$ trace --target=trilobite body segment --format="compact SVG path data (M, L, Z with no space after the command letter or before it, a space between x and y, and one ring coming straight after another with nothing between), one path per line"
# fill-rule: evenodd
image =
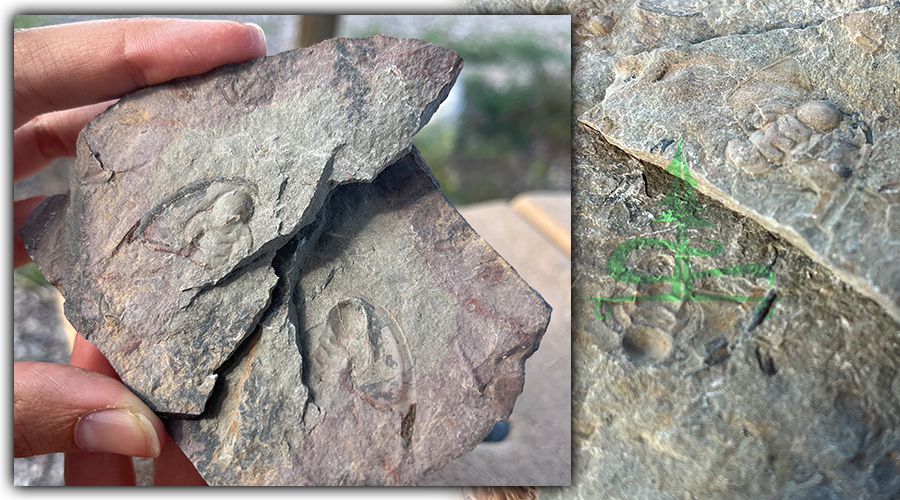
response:
M145 243L155 250L169 252L188 258L196 264L212 269L235 264L252 250L253 240L249 224L254 212L254 188L246 182L226 179L210 179L191 183L169 196L144 216L135 232L134 239Z
M778 117L776 124L779 135L793 141L793 143L802 143L810 138L812 131L807 127L795 116L791 114L785 114ZM792 143L791 149L794 147Z
M249 193L242 190L234 190L219 196L205 215L194 222L192 240L196 248L192 257L195 261L211 268L215 268L229 262L234 262L246 256L252 246L252 236L247 223L253 213L253 202Z
M732 163L740 168L747 173L752 175L759 174L766 172L771 169L771 164L751 142L744 137L734 137L728 143L726 147L726 156Z
M811 100L792 107L783 100L767 100L739 121L745 133L739 133L726 144L725 156L728 161L750 175L764 174L785 165L791 165L795 174L821 196L837 189L858 168L867 160L871 134L868 130L868 125L858 119L852 123L834 104L823 100Z
M634 362L642 364L656 364L665 361L672 353L675 337L684 327L682 302L678 301L638 301L634 302L624 302L613 309L613 316L622 329L621 346L626 356ZM642 272L648 267L664 272L672 260L667 256L658 255L658 260L651 257L643 261ZM651 294L665 293L669 283L656 283L646 287Z
M775 124L769 124L764 127L752 133L749 137L750 143L767 159L772 162L779 163L785 159L785 154L790 152L795 143L789 139L782 135Z
M392 404L401 398L406 388L404 371L408 362L404 361L402 337L396 334L396 327L386 315L366 300L358 298L347 298L339 301L329 312L326 322L326 338L320 339L313 353L315 377L327 376L335 368L342 387L358 395L377 408Z

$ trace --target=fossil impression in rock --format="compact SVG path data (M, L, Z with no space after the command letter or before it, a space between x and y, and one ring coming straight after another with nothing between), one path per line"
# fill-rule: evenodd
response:
M524 383L523 363L535 350L549 318L548 306L466 223L442 195L416 151L389 167L371 184L350 184L335 189L316 219L277 254L274 267L280 279L270 307L254 334L222 371L224 381L221 393L211 398L212 411L199 419L171 421L168 431L210 483L221 485L295 484L332 485L409 485L476 446L496 422L507 417Z
M66 298L66 314L76 328L105 354L126 384L154 410L169 415L169 430L210 484L414 484L426 474L473 448L496 422L508 416L524 382L524 360L536 350L549 321L550 308L465 222L445 199L412 144L412 138L445 99L463 64L456 53L422 41L379 36L368 39L339 39L148 88L125 97L86 126L77 140L79 158L69 194L50 198L33 213L21 232L32 257Z
M666 147L683 137L685 155L703 191L779 234L879 304L896 319L900 319L900 223L898 216L900 168L896 152L900 147L900 100L896 91L897 68L900 64L900 9L883 7L838 17L805 29L775 30L755 35L731 35L677 48L663 48L621 58L616 64L616 78L601 104L583 116L581 121L633 156L664 166Z
M292 51L238 65L226 65L204 75L176 80L128 95L87 125L78 138L78 160L69 195L50 201L32 217L40 223L26 227L24 240L50 282L60 287L66 299L66 313L78 331L105 353L125 383L157 412L199 416L216 380L215 371L259 322L277 278L270 265L276 251L314 218L330 189L341 183L369 180L409 150L413 135L426 123L453 85L462 63L456 53L424 42L377 37L369 39L334 39L310 49Z
M69 199L51 200L35 217L52 218L55 231L36 234L43 226L26 229L26 239L37 263L65 259L47 270L48 279L62 288L71 323L104 352L125 383L158 412L200 415L216 378L214 372L260 319L277 278L269 266L276 250L313 219L328 191L336 184L369 179L408 151L412 138L448 93L462 64L456 53L422 42L378 37L364 40L332 40L317 47L223 67L201 76L181 79L130 94L90 123L79 136L77 166ZM233 314L218 313L227 306Z

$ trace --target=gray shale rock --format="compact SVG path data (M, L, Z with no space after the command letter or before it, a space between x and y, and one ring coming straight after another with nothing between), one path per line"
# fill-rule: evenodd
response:
M726 35L756 33L783 28L801 28L818 24L832 17L891 2L863 0L844 0L837 2L821 2L814 0L800 0L778 4L756 0L737 2L730 0L611 0L466 0L473 10L481 12L518 14L534 13L551 14L572 14L573 25L573 113L576 117L596 106L615 77L614 65L621 58L661 47L699 42Z
M377 37L363 40L330 40L312 48L218 69L204 76L175 81L130 95L88 125L78 139L79 157L70 195L53 196L34 212L22 233L27 247L46 275L66 295L66 312L76 327L108 357L125 382L156 411L169 413L168 431L211 485L410 485L475 447L497 422L508 417L524 383L524 362L537 348L549 321L550 307L466 223L444 197L411 141L448 93L462 65L456 53L419 41Z
M342 186L333 191L315 223L302 231L274 259L280 279L271 306L253 335L223 370L223 387L212 396L209 411L197 420L173 420L168 426L171 435L212 485L410 485L475 447L497 421L508 417L524 382L524 362L536 349L549 321L549 307L466 223L444 197L415 150L383 172L373 183Z
M22 232L27 248L50 282L58 286L66 298L65 310L74 327L105 354L126 384L159 413L200 415L217 378L215 372L259 322L278 279L270 264L277 250L314 219L331 188L345 182L368 181L410 150L413 135L427 122L454 83L463 63L456 53L421 41L380 36L368 39L333 39L310 48L223 67L201 76L176 80L128 95L86 126L77 140L78 159L69 194L50 198L34 213Z
M632 155L665 167L669 162L661 146L683 138L688 163L702 191L755 220L792 243L879 304L900 322L900 162L897 155L900 141L900 7L882 8L844 15L805 29L780 29L756 35L723 36L698 44L654 50L623 58L616 63L616 78L606 91L603 103L580 120Z
M691 246L706 248L709 239L723 243L723 251L714 257L691 257L693 271L751 263L767 264L774 274L774 287L763 279L746 276L723 276L695 280L696 291L739 296L775 296L764 316L755 311L757 303L742 301L625 302L614 304L609 318L598 319L592 302L579 299L657 292L658 285L632 285L608 277L608 259L618 246L631 238L652 236L674 242L676 223L653 221L667 209L662 204L674 178L657 167L637 161L592 133L580 129L576 134L573 216L576 229L573 292L575 299L573 325L573 476L571 489L540 488L539 499L752 499L884 499L900 493L900 326L876 304L784 240L700 193L696 197L704 218L715 226L689 228ZM628 265L635 271L655 276L673 275L673 251L647 247L634 251Z

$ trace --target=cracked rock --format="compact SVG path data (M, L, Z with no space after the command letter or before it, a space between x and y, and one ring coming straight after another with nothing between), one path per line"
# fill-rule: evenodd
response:
M270 303L270 293L278 279L270 264L277 251L315 218L330 189L339 184L372 180L381 170L409 152L413 135L427 122L454 83L463 63L456 53L421 41L380 36L368 39L334 39L309 48L222 67L200 76L180 79L130 94L88 124L77 139L78 158L69 194L50 198L35 212L21 231L27 248L50 282L58 286L66 298L66 314L77 330L105 354L124 382L156 412L186 415L201 414L217 377L215 372L256 325Z
M616 63L616 80L608 87L603 103L580 120L633 156L664 166L669 162L660 145L683 139L689 164L701 190L780 235L879 304L900 322L900 220L897 216L900 169L896 153L900 146L900 100L896 83L900 75L900 7L886 7L839 16L811 28L775 30L756 35L724 36L694 45L659 49L623 58Z
M87 126L78 139L79 157L70 194L51 197L33 213L22 232L28 249L45 274L66 296L66 313L75 326L108 357L124 381L156 411L166 413L167 428L207 482L214 485L409 485L475 447L497 422L508 417L524 383L524 361L534 353L549 322L550 308L466 223L444 197L411 141L447 95L462 66L457 54L421 41L377 38L328 41L312 48L221 68L202 76L174 81L127 96Z
M415 149L369 184L345 185L334 190L316 220L279 251L274 264L280 278L271 306L257 329L222 371L223 385L211 399L209 411L196 420L171 420L168 430L209 483L219 485L410 485L475 447L496 423L509 415L524 382L524 362L536 349L549 321L549 306L466 223L442 194Z
M572 14L573 24L573 115L577 117L594 107L604 96L604 91L615 78L614 65L620 58L659 48L700 42L718 37L739 34L757 33L786 28L800 28L817 25L829 18L892 2L864 0L843 0L839 2L823 2L812 0L802 0L781 4L759 1L734 2L730 0L581 0L465 0L471 9L480 12L512 14Z
M834 186L851 185L841 203L822 203L844 213L830 224L838 255L852 248L850 263L870 270L865 280L888 282L895 265L882 262L899 253L892 242L896 237L896 193L896 152L897 67L896 1L772 2L613 0L469 0L480 11L572 13L573 28L573 111L581 118L573 133L573 475L570 488L539 488L539 499L886 499L900 495L900 325L883 293L861 293L865 287L851 286L827 252L802 246L802 240L771 230L784 216L809 220L822 193L839 193ZM658 244L633 247L625 266L635 273L672 278L677 264L673 246L678 234L674 221L662 221L668 194L676 178L665 171L680 138L694 180L737 177L735 184L697 186L694 200L711 226L688 227L689 272L698 273L693 292L733 296L731 300L612 301L599 319L595 298L661 294L674 283L628 283L612 279L608 263L615 252L636 239L651 238ZM749 264L765 265L775 281L740 275L710 275L708 271ZM768 221L738 209L739 201L770 199ZM737 297L767 298L766 309ZM865 162L852 162L868 146L872 148ZM815 235L816 218L801 233ZM881 3L893 7L866 10Z
M637 161L583 127L575 133L573 219L576 228L573 295L581 304L573 304L573 488L540 488L539 499L642 498L664 500L701 495L710 499L749 499L890 498L900 490L897 478L900 418L900 327L884 310L782 238L702 194L696 194L703 218L714 225L688 228L691 247L706 249L712 241L722 243L721 253L689 258L692 272L751 263L767 264L774 274L774 284L758 277L738 275L696 279L694 292L730 295L732 299L713 301L612 302L607 318L598 318L595 303L582 299L657 293L671 288L672 283L632 284L611 279L607 270L610 255L631 239L649 237L675 241L677 224L655 220L667 209L662 203L676 178L647 162ZM646 246L632 251L627 264L634 272L662 277L674 275L674 253L667 248ZM769 297L773 298L761 315L756 303L738 299L743 296Z

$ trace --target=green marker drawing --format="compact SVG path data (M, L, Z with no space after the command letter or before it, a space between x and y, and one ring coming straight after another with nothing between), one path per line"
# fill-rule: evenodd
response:
M646 237L631 238L619 245L611 254L607 263L607 270L610 276L617 281L637 284L672 283L671 289L664 293L588 298L583 300L593 301L595 315L602 320L611 315L611 302L642 301L760 301L757 311L764 305L765 297L723 295L697 292L692 284L696 279L720 276L747 275L761 277L767 279L771 287L774 282L774 272L766 266L759 264L748 264L722 267L703 271L692 271L690 256L714 257L723 251L722 243L706 238L703 243L709 249L690 247L688 227L710 227L714 225L703 219L699 213L706 210L697 201L693 189L697 184L682 160L681 143L679 139L674 156L666 170L675 176L668 192L659 204L670 207L654 220L658 222L677 222L675 241ZM628 255L633 251L645 247L655 247L666 248L674 252L674 272L672 276L655 276L629 270L625 263ZM605 308L605 314L601 314L601 308Z

